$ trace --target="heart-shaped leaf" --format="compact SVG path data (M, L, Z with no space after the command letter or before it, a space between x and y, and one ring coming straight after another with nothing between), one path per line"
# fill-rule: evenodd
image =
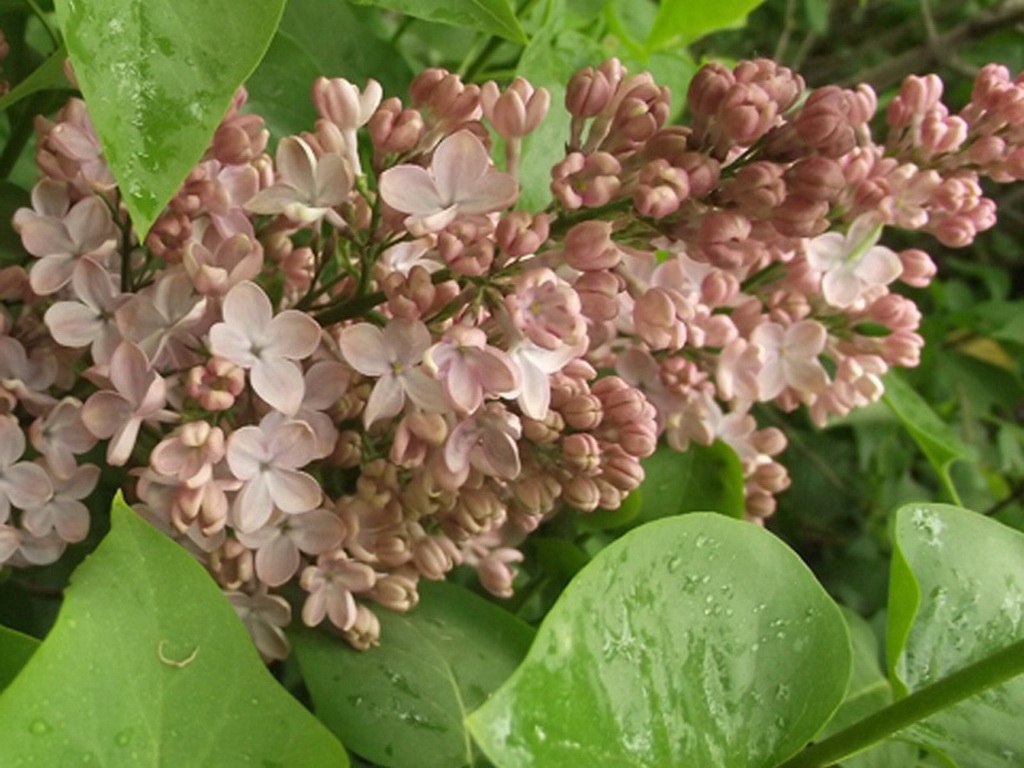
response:
M184 765L229 765L346 766L348 762L341 744L270 676L236 614L202 567L185 551L117 501L112 512L112 531L74 574L56 625L10 686L0 696L0 740L4 765L30 764L48 766L78 765L88 761L97 766Z
M799 750L826 722L844 697L851 666L849 638L840 612L798 557L774 536L758 527L712 513L696 513L658 521L638 528L603 550L570 584L543 623L525 661L510 680L467 721L473 735L490 759L502 768L525 766L706 766L748 768L773 765Z
M76 75L109 164L140 238L144 235L206 149L215 128L227 110L236 89L255 68L273 37L285 0L217 0L55 0L55 8Z
M296 633L293 646L318 716L351 750L383 767L454 768L472 763L474 758L463 719L511 674L527 652L534 631L511 614L454 583L421 583L421 603L405 616L381 610L382 645L367 652L355 652L336 637L313 631Z
M890 593L887 651L893 684L903 691L916 691L1024 638L1024 535L982 515L949 505L913 504L899 509L896 519ZM1017 677L945 710L900 733L945 754L961 766L1019 766L1024 757L1024 677Z

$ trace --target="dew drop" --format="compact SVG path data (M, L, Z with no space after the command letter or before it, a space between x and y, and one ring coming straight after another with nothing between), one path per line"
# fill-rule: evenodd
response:
M123 747L129 743L131 739L131 731L126 729L116 734L115 738L115 742L118 746Z
M677 556L673 556L668 559L666 563L667 569L669 573L673 573L677 572L683 563L683 559Z
M30 734L41 735L49 733L53 730L51 725L47 722L41 719L37 719L32 721L29 727Z

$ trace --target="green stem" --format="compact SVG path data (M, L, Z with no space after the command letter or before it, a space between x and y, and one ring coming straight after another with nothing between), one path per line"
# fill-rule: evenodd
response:
M1024 673L1024 638L1007 647L924 688L919 690L824 740L807 748L792 758L779 765L778 768L817 768L831 765L943 709Z

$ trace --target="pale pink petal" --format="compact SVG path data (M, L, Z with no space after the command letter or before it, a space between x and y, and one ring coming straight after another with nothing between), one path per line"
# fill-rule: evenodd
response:
M266 353L295 360L310 356L316 349L320 340L320 327L311 317L297 310L286 310L273 318L267 326L268 344L263 348Z
M7 518L2 514L0 514L0 564L3 564L13 556L20 546L22 538L21 530L1 523Z
M236 497L232 509L236 527L243 532L252 532L264 526L270 518L274 508L273 500L266 482L265 474L258 474L243 486Z
M122 424L130 418L134 411L134 407L125 397L110 390L105 390L94 393L83 406L81 413L82 422L93 435L100 439L110 438L118 428Z
M487 459L498 477L507 480L512 480L520 474L521 468L517 445L513 439L508 433L493 428L483 430L482 439L482 448Z
M478 379L465 363L461 361L454 361L448 368L443 381L444 390L454 406L465 413L472 413L483 401L483 389Z
M26 446L25 435L14 418L9 416L0 416L0 471L14 464L24 453Z
M347 163L339 154L329 153L321 157L316 167L316 200L319 204L333 207L344 203L352 188L351 180Z
M518 195L518 183L509 175L492 171L476 182L468 191L467 197L460 201L459 209L461 213L473 214L489 212L507 207L513 203Z
M779 360L774 360L763 366L757 375L758 400L767 401L776 397L785 389L786 383L783 366Z
M444 453L445 464L452 473L458 474L466 470L469 466L471 452L478 442L479 438L479 428L472 419L462 422L453 430L445 444Z
M482 143L470 131L462 130L448 137L438 145L433 157L431 167L435 180L438 193L444 204L459 202L470 197L473 187L488 170L491 161Z
M269 359L258 359L251 369L251 384L256 393L270 406L289 416L295 415L301 406L304 393L304 382L301 371L295 363L278 357Z
M548 375L536 365L522 365L521 389L518 396L517 401L524 414L532 419L539 420L546 418L550 402L550 385Z
M388 418L396 415L401 411L405 401L405 392L398 380L392 375L386 375L378 379L369 397L363 413L364 425L369 426L381 418Z
M847 251L847 242L842 234L835 232L829 232L813 239L808 242L805 248L807 261L812 268L819 271L825 271L833 268L841 261Z
M42 505L52 496L53 488L49 475L38 465L28 462L20 462L7 468L0 479L0 489L5 491L11 503L16 507L23 509Z
M110 365L110 379L116 390L132 403L138 405L146 398L153 380L153 373L144 352L134 343L126 341L121 343L113 354Z
M817 360L796 360L787 362L786 369L786 375L790 386L804 393L817 393L822 391L828 384L827 374Z
M104 202L99 197L94 196L83 199L72 207L64 221L69 233L77 243L75 253L81 253L97 249L107 241L113 238L114 232L109 210Z
M405 366L419 364L423 359L424 354L431 344L430 332L422 322L418 321L391 320L383 331L383 340L388 350L392 352L393 358Z
M45 313L44 320L54 339L63 346L74 348L87 346L99 336L104 324L96 310L78 302L64 301L53 304Z
M789 328L786 334L786 340L787 354L802 358L812 357L821 353L825 346L827 339L827 332L823 325L815 321L804 320L796 323Z
M902 273L902 265L897 254L887 247L881 246L874 246L867 251L858 262L854 270L855 275L869 285L878 286L888 285Z
M272 308L269 298L259 286L249 281L243 281L234 286L225 296L223 304L223 318L228 325L252 339L259 339L272 319Z
M240 480L248 480L254 478L260 471L261 466L269 461L270 457L265 444L263 432L257 427L252 425L242 427L234 431L228 440L226 458L233 475Z
M53 512L54 520L54 527L61 539L69 543L76 543L82 541L88 533L90 521L88 509L81 502L70 499L57 499L50 503L54 508Z
M845 308L856 302L860 295L862 286L861 282L850 270L840 267L826 272L822 281L822 291L827 303L839 308Z
M76 248L69 235L66 227L61 221L48 217L37 217L24 223L20 233L23 245L28 252L34 256L41 257L57 254L70 256L76 252Z
M302 551L308 554L317 555L328 551L339 545L344 537L346 530L344 525L335 513L328 509L321 508L293 517L292 527L289 536Z
M245 209L253 213L265 215L274 215L282 213L297 202L296 197L296 190L292 187L279 184L264 189L245 203Z
M252 351L252 342L246 334L223 322L214 325L209 331L210 347L214 354L230 361L243 368L249 368L258 360Z
M60 488L60 495L65 498L72 499L83 499L90 495L98 483L101 473L100 468L95 465L87 464L77 468L70 477Z
M331 621L335 626L343 631L350 629L354 625L357 615L355 599L349 591L332 590L327 596L327 613Z
M431 377L418 367L407 371L402 379L405 392L416 405L429 412L440 413L445 412L448 408L440 383Z
M413 235L419 237L441 231L457 217L460 207L455 203L445 208L432 211L428 213L409 216L404 223L407 230Z
M306 512L317 507L321 501L322 493L319 483L310 475L304 472L282 468L277 468L266 473L266 485L274 502L284 513L293 514Z
M43 178L33 188L31 194L31 200L34 211L44 216L63 218L70 206L67 184L53 179Z
M368 323L360 323L344 329L340 334L339 343L340 350L347 363L360 373L367 376L380 376L392 370L385 351L383 333L375 326Z
M260 580L272 587L280 586L289 580L297 571L301 562L300 555L296 545L285 536L277 536L265 545L258 549L255 558L255 568Z
M422 167L404 163L387 170L380 177L379 189L380 195L386 204L400 212L422 216L450 206L454 200L442 200L429 173Z
M267 444L269 459L275 466L299 467L309 463L312 459L314 448L315 436L309 425L302 421L293 420L271 428L272 422L261 423L261 429L265 434L269 431L269 440Z
M297 137L289 136L280 141L276 154L277 167L283 180L309 196L306 201L311 201L315 192L316 185L315 174L316 159L312 151L305 141Z
M141 425L141 419L135 416L131 416L113 434L108 445L106 456L108 463L114 466L123 466L128 460L135 445Z
M29 274L31 287L35 293L41 296L52 294L68 284L72 276L74 265L74 257L69 254L53 254L42 258L32 266Z
M304 602L301 614L303 623L311 627L316 626L323 621L326 614L327 608L325 590L321 588L313 592L311 592Z
M304 400L304 407L309 409L322 410L328 408L338 401L348 388L350 376L348 370L343 364L332 361L317 361L305 373L305 382L306 396Z
M54 534L42 537L23 537L20 544L19 553L26 561L33 565L47 565L57 561L66 548L66 543Z
M501 394L514 392L519 385L519 371L510 358L504 351L492 347L487 350L472 355L473 365L477 367L481 381L489 391Z

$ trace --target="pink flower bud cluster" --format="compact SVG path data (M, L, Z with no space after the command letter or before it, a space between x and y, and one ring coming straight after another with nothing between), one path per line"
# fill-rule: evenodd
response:
M663 440L676 450L720 440L743 462L748 517L764 519L787 484L781 432L755 423L754 403L807 408L818 422L877 400L888 367L916 365L922 342L916 305L889 289L894 280L926 286L936 267L922 250L895 252L879 243L887 226L929 230L948 243L967 242L994 217L976 182L978 172L1003 179L1015 148L969 167L952 162L984 135L1015 143L1009 79L986 69L964 141L949 150L920 151L941 112L931 79L907 88L907 113L889 148L873 144L866 125L876 105L869 89L823 88L806 95L800 77L765 60L702 69L689 91L692 127L667 126L670 94L648 74L630 75L614 60L573 76L565 100L572 118L566 156L552 168L553 204L541 212L514 211L520 143L549 110L549 95L527 83L470 85L445 70L427 70L412 83L410 105L339 78L316 80L312 95L319 117L313 131L280 139L271 159L262 120L241 112L241 90L203 157L141 243L135 240L84 105L74 99L52 120L38 120L40 181L14 221L27 253L23 264L0 271L0 564L49 563L89 529L84 504L101 471L82 457L95 449L132 474L134 507L193 552L222 586L266 658L284 657L293 607L276 591L294 582L305 597L294 608L308 626L327 621L359 649L376 643L380 629L369 603L402 612L416 605L419 579L442 579L459 564L471 566L491 593L511 595L523 538L562 509L615 509L643 480L642 460ZM491 159L491 130L505 141L504 171Z

